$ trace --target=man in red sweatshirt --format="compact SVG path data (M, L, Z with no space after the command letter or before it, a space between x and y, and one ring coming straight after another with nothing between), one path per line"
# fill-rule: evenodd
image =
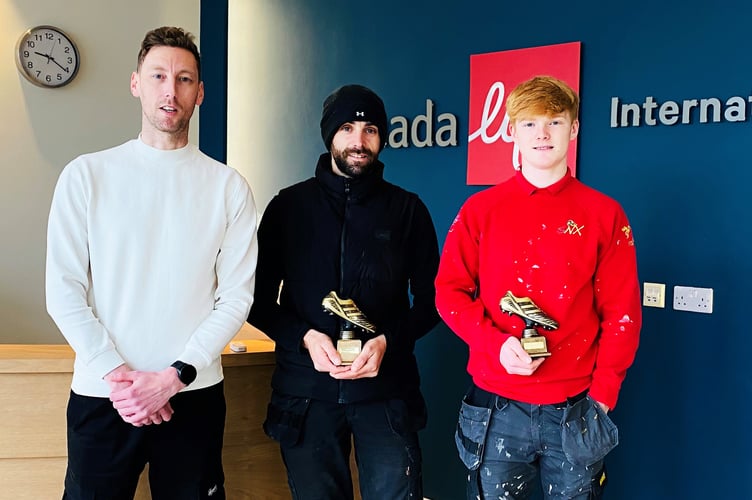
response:
M574 179L566 163L569 143L577 137L579 97L566 83L552 77L538 76L519 85L509 94L506 104L511 133L521 155L521 169L509 180L471 196L461 208L447 235L436 280L437 309L448 326L469 345L468 371L474 380L463 401L455 440L463 462L468 468L468 498L528 498L539 480L546 498L587 499L600 498L605 484L604 456L618 443L618 431L606 413L615 407L620 387L637 350L641 323L640 295L633 235L627 217L618 202ZM542 355L520 343L524 329L546 337Z

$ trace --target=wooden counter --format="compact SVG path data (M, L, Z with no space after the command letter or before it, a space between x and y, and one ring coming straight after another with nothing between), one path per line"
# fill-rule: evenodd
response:
M18 500L61 499L66 463L66 434L65 413L72 375L74 354L68 345L0 345L0 498ZM226 348L222 356L227 404L227 413L223 457L225 473L227 498L233 500L254 499L265 500L290 499L286 476L276 443L264 435L261 427L271 391L270 380L274 365L274 343L257 330L246 324L234 339L246 343L248 352L235 353ZM151 499L143 476L135 499L142 500Z

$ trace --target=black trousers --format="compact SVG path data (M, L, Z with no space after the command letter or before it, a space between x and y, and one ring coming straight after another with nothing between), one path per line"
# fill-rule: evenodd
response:
M353 485L350 470L351 439L354 444L361 497L365 500L397 500L422 499L422 460L417 431L425 424L424 412L413 413L405 401L395 400L342 404L285 396L274 394L265 425L268 434L280 442L281 453L287 469L289 486L294 500L353 500Z
M149 483L153 500L225 499L222 450L226 408L222 382L211 387L179 393L170 400L174 413L170 421L155 425L136 427L123 421L109 399L83 396L71 392L67 410L68 463L65 480L64 500L133 500L140 474L149 463Z

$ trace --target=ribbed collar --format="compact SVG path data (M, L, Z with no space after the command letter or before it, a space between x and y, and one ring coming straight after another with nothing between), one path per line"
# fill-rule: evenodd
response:
M327 192L336 197L346 197L345 188L349 189L348 193L351 199L358 200L377 190L384 183L383 176L383 171L384 167L383 163L377 160L375 167L368 175L352 178L347 178L336 174L332 172L331 163L331 153L325 153L320 156L315 171L315 178Z
M195 154L197 147L190 143L181 148L173 150L165 150L154 148L144 143L139 134L138 138L131 141L132 145L139 156L148 162L152 162L157 165L164 164L170 164L179 163L189 159Z
M571 170L568 167L567 174L562 177L559 181L549 186L541 188L537 187L529 182L523 175L521 170L516 170L515 178L519 186L527 195L531 195L537 192L547 192L553 195L560 193L564 189L575 179L571 174Z

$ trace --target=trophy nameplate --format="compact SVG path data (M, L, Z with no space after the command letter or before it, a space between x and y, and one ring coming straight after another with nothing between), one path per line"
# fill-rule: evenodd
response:
M541 327L546 330L554 330L558 328L558 323L547 315L528 297L515 297L509 290L500 301L500 307L502 311L508 314L518 316L525 321L525 328L520 342L523 348L532 358L545 357L552 355L547 348L547 339L537 331L536 326Z
M550 356L551 354L547 349L547 344L546 337L538 333L534 326L530 325L528 328L527 324L525 329L523 332L523 337L519 340L524 350L529 354L531 358L544 357Z
M337 342L337 350L341 359L342 365L350 365L360 353L362 348L362 341L355 336L352 325L351 323L347 322L340 332L340 338Z

